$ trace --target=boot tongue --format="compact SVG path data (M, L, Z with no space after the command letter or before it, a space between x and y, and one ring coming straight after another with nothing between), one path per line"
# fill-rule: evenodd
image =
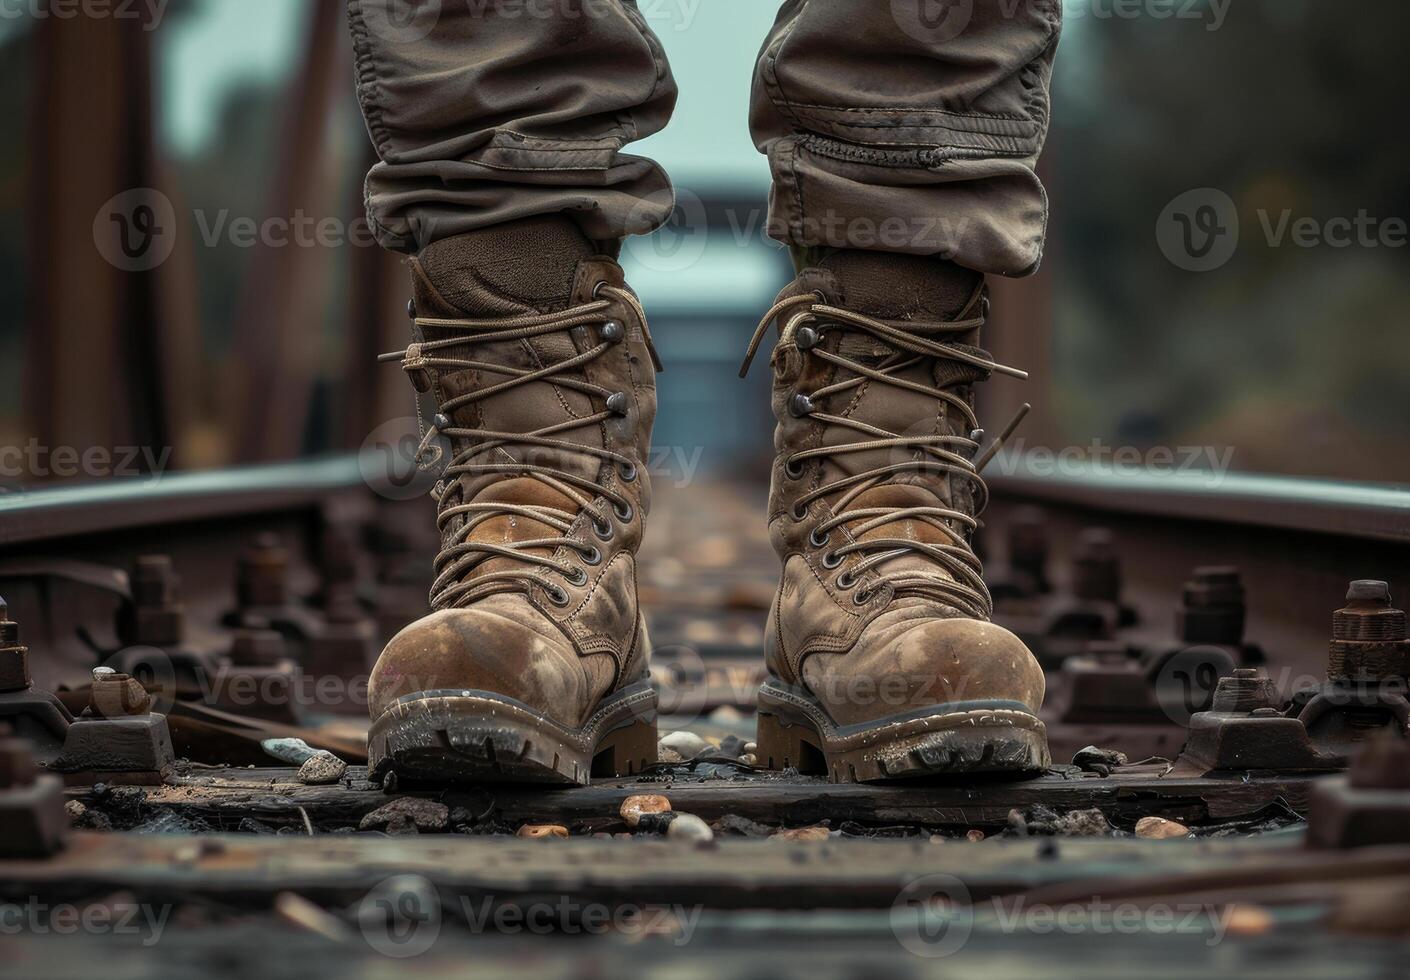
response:
M414 268L416 310L423 317L488 321L562 311L571 305L579 263L596 255L596 249L571 220L555 214L483 229L432 244L418 256ZM530 432L597 412L588 396L545 380L522 385L454 410L450 417L456 426L510 433ZM579 353L566 331L520 340L474 342L474 332L429 326L421 328L425 341L466 337L468 342L437 351L440 355L535 372ZM575 502L539 479L510 473L460 477L461 501L551 507L575 514ZM473 460L482 463L526 462L595 480L601 462L595 457L542 448L510 445ZM521 516L504 514L479 524L471 538L501 544L560 535L552 526ZM444 370L437 376L445 400L508 381L511 375L485 370ZM583 427L551 437L599 449L603 444L600 429ZM520 565L512 559L495 557L482 562L466 580ZM457 452L467 447L458 439Z
M960 319L982 284L983 276L942 259L905 255L843 250L830 255L800 277L808 288L819 288L833 305L902 327L913 321L917 327ZM958 410L934 397L869 380L864 387L829 398L822 409L906 437L933 435L968 435L968 422ZM973 506L963 481L936 474L904 471L850 500L845 510L873 508L946 507L967 511ZM919 458L916 448L902 446L841 454L828 460L826 482ZM916 364L893 376L931 387L958 387L981 379L980 370L950 360L923 358ZM875 368L897 355L896 349L864 331L847 331L838 343L838 355ZM900 538L936 544L952 544L951 538L929 523L915 519L899 519L865 533L863 539ZM935 574L941 570L925 556L905 555L882 564L881 572L912 570ZM866 440L867 435L835 424L826 428L821 445L841 445ZM974 352L979 331L966 335L924 333L918 329L917 335L960 345ZM839 367L834 382L856 376Z

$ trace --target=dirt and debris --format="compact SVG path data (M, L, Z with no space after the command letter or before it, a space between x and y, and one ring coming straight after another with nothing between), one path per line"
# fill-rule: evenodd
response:
M358 829L363 831L382 830L390 834L408 834L422 832L440 832L446 830L450 822L450 808L444 804L430 800L414 797L401 797L365 815L360 821Z
M1004 833L1009 836L1111 836L1119 833L1110 824L1100 809L1083 809L1059 813L1048 807L1038 804L1029 807L1011 810Z
M1115 750L1105 749L1090 745L1079 750L1072 759L1072 764L1082 771L1096 773L1100 775L1108 775L1116 769L1128 764L1128 757L1123 753Z

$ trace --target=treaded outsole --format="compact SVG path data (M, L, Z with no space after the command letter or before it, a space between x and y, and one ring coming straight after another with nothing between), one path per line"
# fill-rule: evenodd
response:
M485 691L429 692L404 698L390 705L369 732L369 769L373 780L382 781L391 773L400 781L447 783L537 783L553 785L587 785L593 776L635 775L657 758L656 694L648 689L627 689L605 702L580 730L567 729L521 702Z
M760 695L757 742L759 762L776 769L792 767L804 773L825 775L833 782L866 782L981 773L1037 774L1051 767L1044 723L1030 713L1004 708L951 711L879 721L859 731L842 734L828 721L822 707L793 692L785 698L767 688Z

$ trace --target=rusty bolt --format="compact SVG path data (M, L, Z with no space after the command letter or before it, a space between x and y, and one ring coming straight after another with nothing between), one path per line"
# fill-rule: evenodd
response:
M93 682L89 715L103 718L117 718L148 713L151 706L150 695L135 678L106 667L93 668Z
M20 646L20 633L19 624L9 619L8 614L8 605L4 599L0 597L0 650Z
M168 555L155 554L138 557L130 577L132 601L119 610L117 621L118 634L126 645L175 646L182 641L185 630L184 608L179 601L179 578L174 571L171 559Z
M1213 697L1211 710L1217 712L1240 713L1254 713L1267 708L1278 709L1280 700L1271 680L1262 676L1260 670L1242 668L1236 670L1230 675L1220 678Z
M1111 531L1104 528L1088 528L1081 533L1074 555L1074 590L1079 598L1091 601L1120 602L1122 587L1121 566Z
M1243 642L1246 617L1246 596L1239 569L1231 566L1206 566L1195 569L1192 579L1184 585L1182 606L1176 613L1177 635L1187 644L1208 644L1239 647Z
M357 578L358 538L355 528L340 522L329 522L323 528L319 558L321 575L325 584L352 582Z
M244 550L239 557L237 575L237 593L241 607L281 606L288 601L287 575L290 555L277 535L266 533L260 535L252 545Z
M230 654L231 664L242 667L274 666L286 659L287 651L284 637L275 630L239 630L235 633Z
M177 603L179 580L174 571L171 558L167 555L158 554L141 556L137 558L131 580L133 603L141 608L164 608Z
M19 624L8 619L8 607L4 599L0 597L0 691L6 692L26 690L31 684L27 648L22 645Z
M29 744L22 739L7 737L0 739L0 789L13 789L32 785L37 775Z
M1375 682L1394 677L1405 677L1410 671L1410 633L1405 612L1394 607L1388 583L1376 580L1356 580L1349 585L1345 606L1334 613L1328 668L1328 678Z
M1355 758L1350 769L1350 785L1357 789L1402 790L1410 789L1410 741L1404 737L1390 734L1384 734L1368 741Z
M1023 507L1017 511L1008 527L1008 547L1011 566L1014 570L1030 577L1040 591L1047 591L1046 567L1049 551L1046 518L1040 509L1033 507Z

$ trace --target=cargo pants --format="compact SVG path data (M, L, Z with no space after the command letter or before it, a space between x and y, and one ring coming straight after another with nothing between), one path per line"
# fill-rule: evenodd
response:
M749 120L755 144L768 157L772 176L769 233L797 251L820 247L845 247L947 257L978 272L1016 277L1034 271L1042 253L1048 202L1035 168L1048 129L1052 65L1061 27L1061 0L784 0L756 61ZM349 0L357 90L379 161L366 179L367 209L380 242L390 249L414 252L443 237L534 215L567 211L593 240L607 241L649 232L669 219L673 201L668 177L654 161L622 152L625 145L661 130L671 117L678 92L663 48L633 0Z

